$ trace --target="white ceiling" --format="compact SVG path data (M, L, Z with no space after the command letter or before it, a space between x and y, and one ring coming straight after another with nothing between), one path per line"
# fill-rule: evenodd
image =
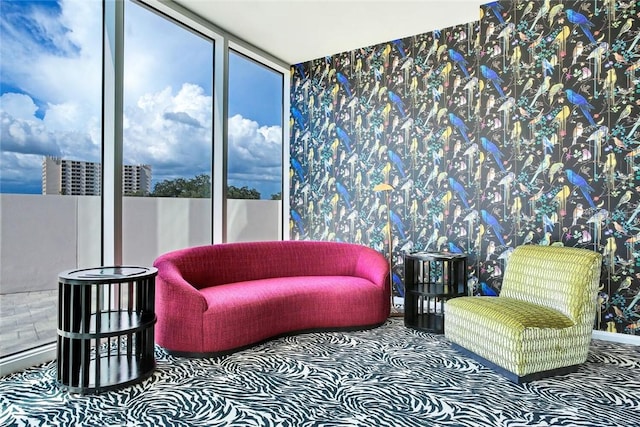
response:
M181 5L227 32L257 47L290 65L354 49L478 20L480 16L479 6L488 0L173 0Z

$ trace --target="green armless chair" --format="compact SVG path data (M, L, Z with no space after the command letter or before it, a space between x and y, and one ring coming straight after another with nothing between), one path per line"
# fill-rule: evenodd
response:
M445 335L458 350L506 376L511 381L521 383L553 375L574 372L587 358L596 311L596 300L599 287L602 257L599 253L590 250L557 246L526 245L515 248L508 260L503 279L502 288L499 297L461 297L449 300L445 307Z

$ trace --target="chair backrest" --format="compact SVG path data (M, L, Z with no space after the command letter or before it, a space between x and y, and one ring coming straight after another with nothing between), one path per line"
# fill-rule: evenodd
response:
M599 286L602 261L602 256L597 252L585 249L557 246L524 245L515 248L508 260L503 280L500 296L514 298L560 311L577 324L593 324L596 308L596 299Z

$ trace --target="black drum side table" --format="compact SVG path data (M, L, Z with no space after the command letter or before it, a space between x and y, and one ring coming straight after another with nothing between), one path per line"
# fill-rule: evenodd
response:
M69 270L59 274L57 364L57 380L62 387L72 392L85 393L96 393L136 383L150 376L156 366L154 353L155 297L155 279L158 269L133 266L116 266Z
M467 258L466 254L459 254L444 252L415 252L404 255L405 282L405 318L404 316L405 326L420 330L437 333L444 333L444 317L445 303L448 299L467 294L467 282L466 278Z

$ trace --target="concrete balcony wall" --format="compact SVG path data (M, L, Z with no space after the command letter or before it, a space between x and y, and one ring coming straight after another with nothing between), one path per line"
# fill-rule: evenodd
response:
M137 197L125 197L123 201L123 264L140 265L150 266L158 255L173 250L191 246L203 245L211 243L211 199L161 198Z
M78 267L90 267L100 265L100 223L100 198L93 196L56 196L0 194L0 293L5 294L56 289L58 275L61 271ZM156 256L168 251L189 246L209 244L211 240L211 202L207 199L125 197L123 201L123 264L151 265ZM282 233L281 202L266 200L234 200L227 200L227 241L280 240Z
M56 289L57 275L60 271L77 266L79 249L77 228L79 198L74 196L42 196L4 194L0 196L0 294ZM98 227L96 234L98 240L100 235Z
M229 199L227 202L227 241L232 242L253 241L280 240L282 235L282 204L280 201L262 200L251 200Z

